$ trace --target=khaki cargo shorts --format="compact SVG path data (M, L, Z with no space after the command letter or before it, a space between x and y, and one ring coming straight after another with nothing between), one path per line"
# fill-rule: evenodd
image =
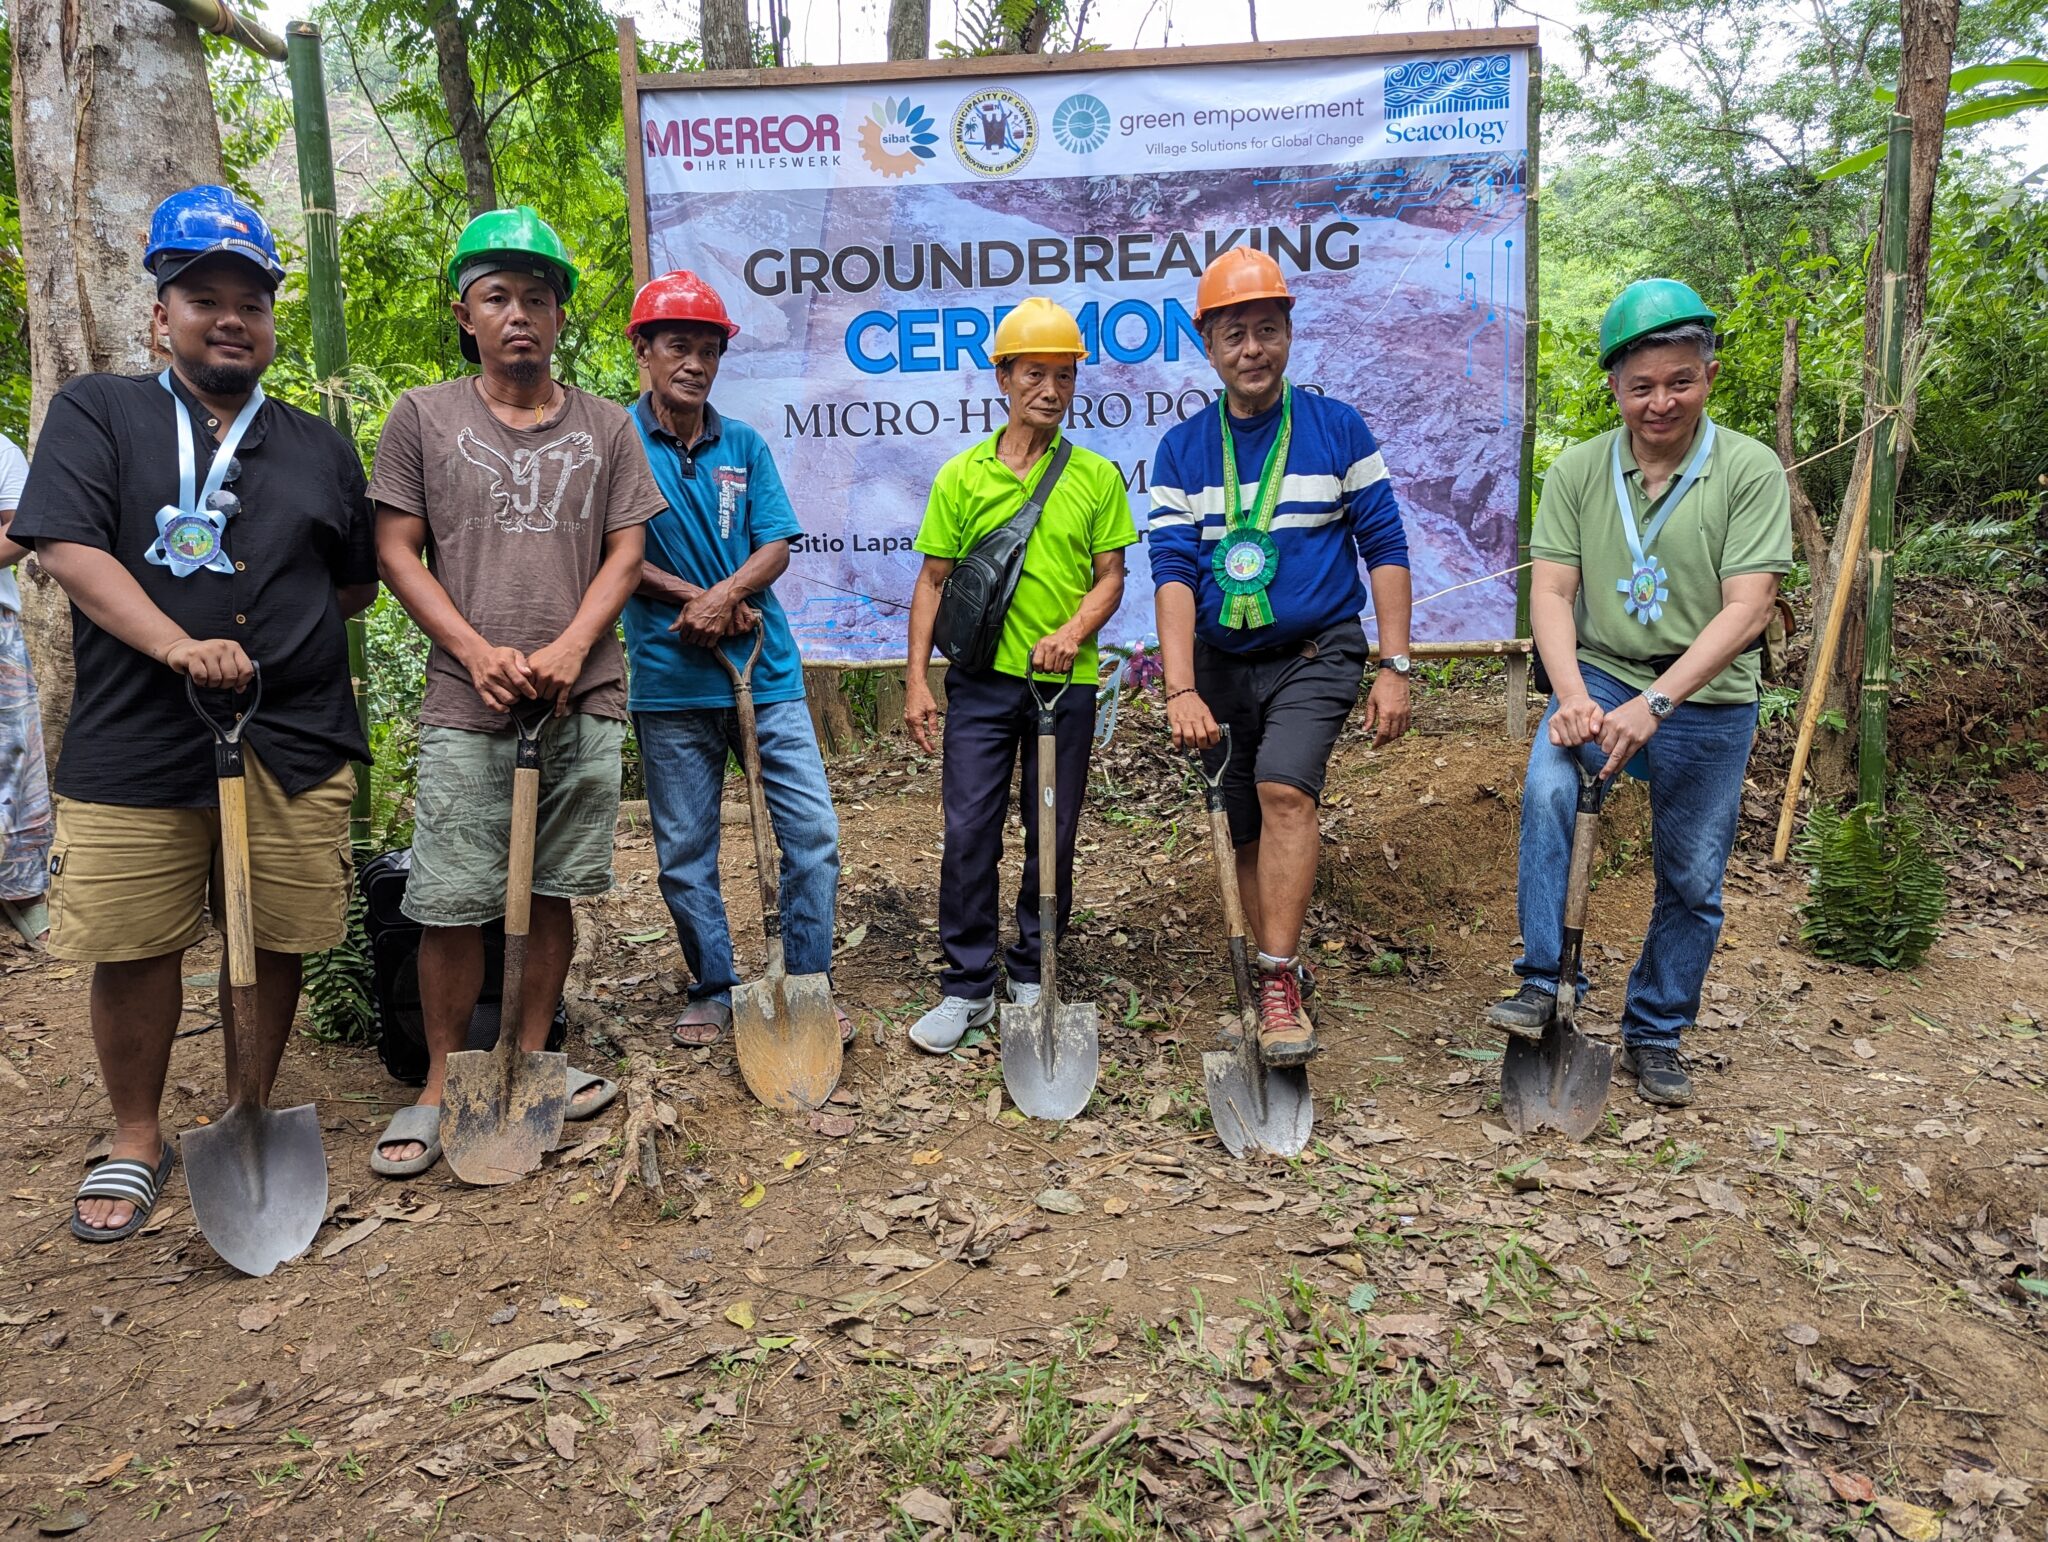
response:
M402 905L404 915L425 926L476 926L504 917L509 859L511 795L517 735L509 728L496 733L426 725L420 732L412 864ZM533 884L534 895L567 899L606 893L613 885L612 859L619 807L625 722L581 713L551 720L543 731Z
M55 798L56 829L50 864L48 952L61 959L98 963L137 961L182 951L201 940L211 887L219 895L219 817L216 809L149 808L75 801ZM346 765L321 784L292 799L251 750L245 750L254 930L257 948L284 954L312 953L336 946L344 936L352 869L348 824L354 788L353 771Z

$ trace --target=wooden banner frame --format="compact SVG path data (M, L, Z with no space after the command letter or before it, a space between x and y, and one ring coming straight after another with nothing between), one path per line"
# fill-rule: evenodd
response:
M1538 333L1538 233L1541 54L1539 29L1533 26L1387 33L1346 37L1132 50L869 62L844 65L640 74L636 23L627 15L617 23L632 268L636 289L649 279L650 232L647 225L645 155L640 98L646 92L680 89L711 90L1103 71L1504 48L1526 49L1529 63L1525 196L1526 290L1524 349L1524 417L1518 483L1515 638L1501 640L1413 645L1412 655L1433 658L1506 658L1509 730L1517 741L1526 739L1529 659L1533 651L1529 621L1529 548L1535 505L1533 481ZM903 668L902 663L806 666L806 672Z

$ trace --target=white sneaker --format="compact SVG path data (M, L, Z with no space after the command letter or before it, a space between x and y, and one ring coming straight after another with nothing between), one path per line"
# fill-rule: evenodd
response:
M973 1000L947 996L914 1023L908 1032L910 1043L929 1054L945 1054L955 1049L969 1029L986 1026L994 1017L995 1005L993 996Z
M1041 998L1041 984L1037 982L1022 982L1011 980L1008 984L1008 994L1011 1003L1023 1007L1035 1006Z

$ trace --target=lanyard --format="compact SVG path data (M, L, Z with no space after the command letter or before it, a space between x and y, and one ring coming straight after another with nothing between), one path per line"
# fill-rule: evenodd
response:
M184 513L199 513L224 484L227 469L256 414L266 399L260 383L253 387L249 400L233 421L215 453L203 486L195 497L196 458L193 446L194 434L190 413L185 403L171 385L170 372L167 368L159 377L159 382L173 399L177 415L180 483L178 510Z
M1624 430L1617 433L1612 444L1611 469L1618 510L1630 553L1636 567L1640 569L1654 561L1647 553L1706 465L1714 444L1716 429L1710 418L1705 418L1699 446L1677 484L1668 488L1648 509L1651 516L1646 533L1639 534L1620 458L1620 449Z
M1226 499L1225 516L1226 529L1247 525L1269 533L1284 476L1291 439L1291 384L1283 381L1281 425L1262 466L1252 514L1249 518L1242 513L1240 484L1226 398L1218 402L1223 455Z

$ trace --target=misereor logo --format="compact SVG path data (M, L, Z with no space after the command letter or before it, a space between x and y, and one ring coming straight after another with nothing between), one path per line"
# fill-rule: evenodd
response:
M1440 59L1419 59L1388 70L1384 77L1384 113L1389 141L1411 143L1470 142L1486 145L1501 143L1507 136L1513 81L1511 57L1504 53Z
M1099 99L1086 93L1078 93L1065 98L1054 111L1051 122L1053 136L1063 148L1074 154L1090 154L1102 147L1108 138L1110 126L1110 112Z
M938 138L932 117L922 106L907 99L889 99L875 105L868 119L862 124L859 137L863 156L870 168L886 177L904 177L918 170L921 164L935 159Z
M1034 111L1020 95L1002 88L987 88L970 94L958 107L952 125L953 148L965 169L987 177L1010 176L1029 161L1037 145L1038 126Z

